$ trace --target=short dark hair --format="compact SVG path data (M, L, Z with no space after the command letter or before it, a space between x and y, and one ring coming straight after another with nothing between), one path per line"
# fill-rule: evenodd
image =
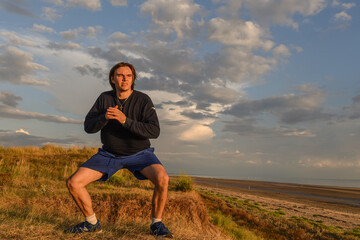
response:
M135 85L135 80L137 76L136 73L134 66L132 64L125 62L120 62L118 63L112 67L109 73L109 82L113 90L115 90L115 84L111 81L114 76L116 70L121 67L129 67L131 69L133 77L133 82L131 86L132 91L133 90Z

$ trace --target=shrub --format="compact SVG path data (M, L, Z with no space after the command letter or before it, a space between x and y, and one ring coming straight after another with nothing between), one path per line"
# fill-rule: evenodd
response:
M175 190L178 191L184 191L182 192L192 191L193 189L191 177L187 175L181 174L177 178L175 184Z
M125 178L121 175L114 175L110 177L107 181L107 183L112 185L115 186L123 186L125 182Z

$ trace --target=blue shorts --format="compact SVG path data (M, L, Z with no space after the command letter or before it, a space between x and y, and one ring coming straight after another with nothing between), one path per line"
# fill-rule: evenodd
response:
M144 180L148 178L142 175L139 171L150 165L155 164L162 164L158 159L154 153L154 148L149 148L141 151L135 154L128 156L121 156L117 157L114 155L100 148L99 147L98 153L94 155L88 160L80 166L88 168L104 173L103 177L96 181L105 181L113 175L119 170L125 168L132 172L135 177L140 180Z

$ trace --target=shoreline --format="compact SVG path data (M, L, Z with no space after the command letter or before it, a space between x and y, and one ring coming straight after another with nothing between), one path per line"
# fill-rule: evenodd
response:
M261 182L282 183L286 184L305 185L315 186L328 187L352 188L360 189L360 179L320 179L302 178L304 179L296 178L236 178L235 176L231 177L225 176L216 176L198 175L194 175L186 174L191 177L198 178L214 179L231 180L240 181ZM174 176L178 176L178 174L168 174Z
M310 185L290 183L286 183L259 181L241 180L221 179L202 177L191 177L195 188L207 191L210 191L238 198L241 200L248 200L258 203L264 208L270 211L277 209L281 209L286 213L286 217L292 218L292 216L305 217L316 221L320 221L327 225L336 227L339 226L345 229L350 230L356 227L360 227L360 188L328 186Z
M250 191L258 194L262 193L271 196L274 194L281 195L279 194L302 198L311 199L320 201L331 202L348 205L356 207L360 207L360 188L316 185L301 184L293 183L287 183L263 181L242 180L210 178L206 177L191 177L195 182L205 184L214 184L219 186L237 189L241 189L248 192Z

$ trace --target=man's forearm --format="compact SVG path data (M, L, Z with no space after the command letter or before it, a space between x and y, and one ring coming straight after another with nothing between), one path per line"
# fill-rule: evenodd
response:
M85 132L90 133L95 133L99 131L104 127L105 127L108 122L109 121L105 118L105 114L99 114L101 115L93 116L91 117L87 116L84 123L84 128Z
M160 128L158 123L148 123L140 122L133 120L129 118L126 118L126 120L122 127L124 127L131 131L133 133L139 136L146 138L157 138L160 134Z

